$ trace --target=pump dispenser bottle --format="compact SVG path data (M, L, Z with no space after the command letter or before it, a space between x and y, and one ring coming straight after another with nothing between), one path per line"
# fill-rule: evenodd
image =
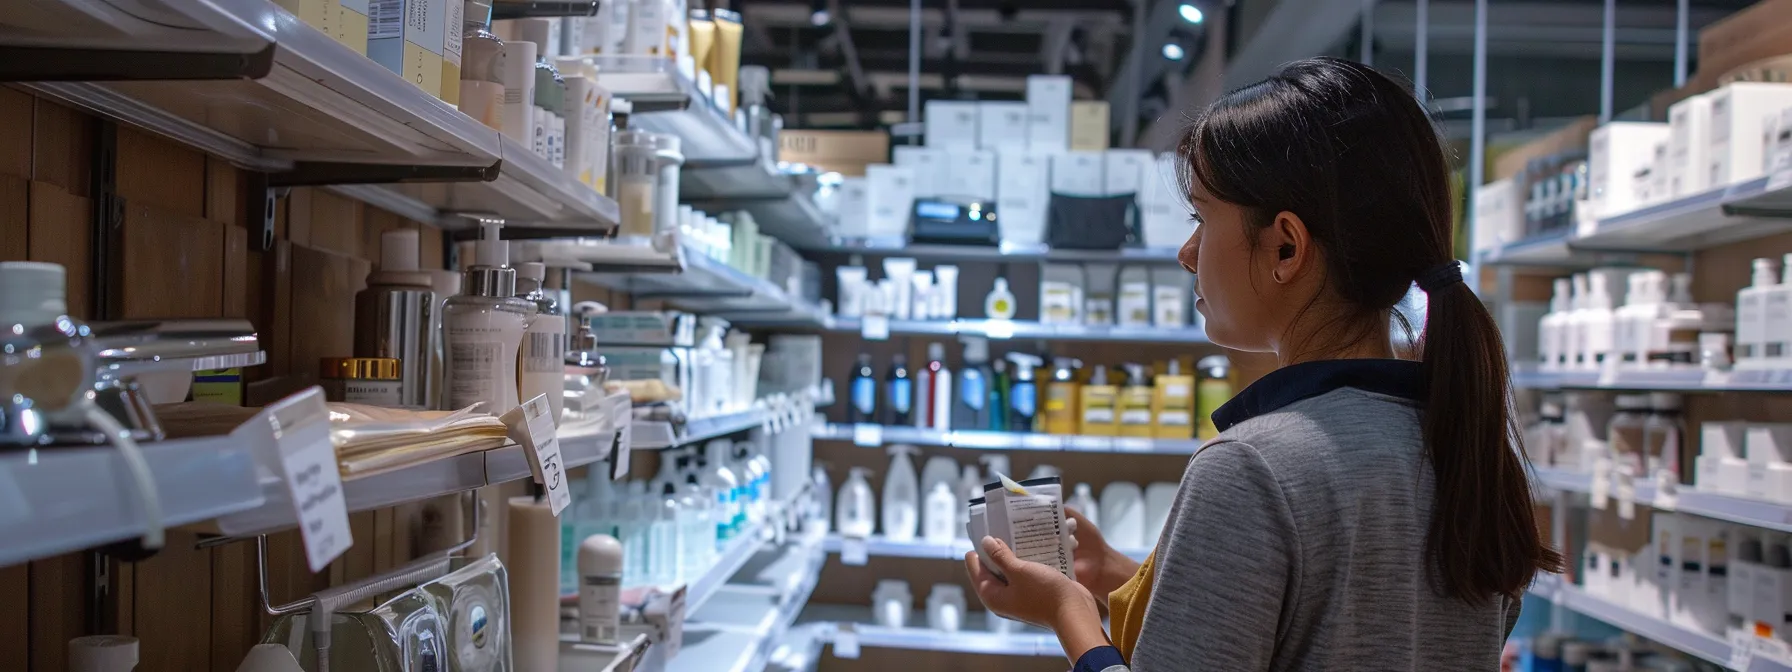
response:
M1060 435L1069 435L1077 433L1080 415L1079 384L1076 379L1075 369L1081 366L1079 361L1068 357L1056 357L1054 363L1051 378L1047 390L1047 399L1045 405L1045 428L1048 433Z
M534 303L516 297L516 271L508 266L507 246L500 238L501 222L481 220L482 235L476 249L476 263L463 273L462 294L448 298L444 305L444 348L446 356L444 403L446 409L459 409L480 403L480 411L499 415L518 405L517 356L529 319L538 311Z
M427 409L434 405L429 393L435 386L436 362L437 302L430 274L419 269L419 234L415 229L386 231L381 237L381 260L379 269L368 276L367 287L356 295L356 329L355 356L365 358L390 358L399 360L400 387L399 403L408 408Z
M890 541L899 543L913 541L917 535L919 522L919 500L920 496L918 479L911 457L920 452L915 446L898 444L887 448L892 457L882 492L881 520L884 534Z
M993 376L988 363L988 340L978 337L967 337L964 341L963 357L964 365L958 376L957 393L951 401L951 428L971 430L990 429L990 392Z
M1042 364L1041 358L1023 353L1009 353L1006 357L1015 364L1015 370L1008 396L1008 431L1023 432L1037 431L1035 425L1038 412L1038 386L1035 376L1035 368Z
M518 270L518 297L527 300L536 306L537 312L528 322L519 355L519 399L526 401L538 395L546 395L552 408L553 417L558 426L564 404L564 363L567 319L564 312L552 296L544 291L546 267L538 261L521 264Z
M866 479L867 470L860 467L854 467L849 470L848 477L842 486L836 501L835 512L837 517L836 528L842 536L864 538L871 536L876 518L876 505L870 486Z
M1765 301L1767 294L1776 288L1776 279L1772 259L1760 258L1753 260L1752 284L1738 292L1735 358L1737 370L1766 368L1765 347L1767 341Z

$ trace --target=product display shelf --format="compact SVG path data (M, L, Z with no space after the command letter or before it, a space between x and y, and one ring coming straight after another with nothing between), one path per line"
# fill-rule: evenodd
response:
M1599 220L1596 226L1571 240L1572 247L1585 250L1684 252L1752 239L1792 229L1792 172L1776 176L1766 176Z
M1571 246L1572 232L1564 231L1536 237L1507 244L1493 250L1480 252L1479 262L1497 266L1510 266L1524 268L1537 268L1552 271L1559 268L1590 268L1601 263L1601 256L1579 251Z
M905 239L854 239L838 241L817 251L883 257L911 257L924 260L1002 262L1046 261L1173 265L1178 263L1179 248L1129 247L1111 250L1087 250L1053 249L1043 243L1029 245L1005 243L995 247L966 245L910 244Z
M1204 344L1209 342L1202 328L1196 327L1130 327L1045 324L1033 321L967 318L939 321L888 320L885 332L889 335L922 336L945 336L968 335L986 337L993 340L1024 339L1071 341L1098 341L1185 344ZM862 318L834 317L826 326L827 330L839 332L859 332L871 340L881 340L874 329L868 329Z
M607 645L579 642L570 635L562 634L558 672L634 672L653 649L654 642L650 635L643 633L636 633L625 642L615 645Z
M0 567L143 535L146 523L135 480L117 449L110 446L5 449L0 455L0 551ZM140 443L157 491L165 527L184 525L253 509L263 505L264 495L256 480L256 452L273 451L271 434L264 432L246 438L231 435Z
M680 203L689 203L698 210L713 213L741 206L750 201L776 201L790 197L795 191L794 177L779 171L776 166L764 161L757 161L746 165L704 169L700 167L681 173L679 188Z
M810 605L799 622L809 625L805 629L815 637L832 645L835 658L856 658L859 648L878 648L988 655L1062 657L1065 653L1053 634L1026 625L1010 623L1011 632L993 632L988 627L987 612L977 609L967 611L961 630L950 632L926 627L925 609L911 611L905 627L892 627L874 624L870 607L835 605ZM967 594L967 606L977 606L976 596ZM917 604L925 604L925 594L917 596Z
M1792 666L1758 656L1734 656L1730 642L1725 638L1690 629L1587 593L1579 587L1563 581L1559 575L1545 574L1538 576L1529 593L1618 628L1729 669L1739 669L1745 672L1792 672ZM1746 661L1746 668L1737 664Z
M608 287L626 287L627 279L623 274L681 273L685 267L685 254L682 249L665 241L657 245L644 240L633 241L598 238L571 238L551 241L521 241L512 247L512 263L539 261L552 268L565 268L592 274Z
M1792 371L1763 370L1745 371L1709 371L1697 368L1671 369L1610 369L1605 371L1549 370L1528 366L1513 369L1511 373L1513 388L1539 390L1575 389L1647 392L1652 391L1688 393L1723 393L1742 392L1765 393L1792 393Z
M182 72L157 73L155 81L51 81L28 84L33 89L76 105L167 136L252 170L280 173L290 171L294 183L392 182L402 179L494 179L503 156L499 134L365 56L354 51L267 0L170 0L165 7L181 21L208 26L239 26L260 34L272 43L272 65L264 72L246 72L234 78L181 82ZM214 37L187 38L183 51L203 47ZM360 164L360 170L344 170L321 164L345 164Z
M895 443L980 449L1128 453L1147 453L1192 455L1204 442L1197 439L1167 439L1068 435L970 430L945 431L902 426L829 423L815 425L812 430L814 438L821 440L848 441L874 447Z
M770 559L763 566L755 562L739 572L703 609L691 611L684 629L684 646L678 656L669 662L667 670L679 672L758 672L764 669L773 651L781 642L806 605L818 582L825 556L821 551L819 534L801 534L774 551L763 553L755 559Z
M607 414L591 421L573 424L563 423L556 432L564 468L569 470L609 458L621 437L619 433L622 423L632 423L630 396L625 392L605 396L596 402ZM500 448L484 451L486 479L488 483L501 483L533 477L529 461L522 447L518 445L508 445Z
M935 543L917 539L905 542L893 541L881 535L863 539L849 539L838 534L828 534L825 543L826 553L843 555L843 564L862 564L862 562L847 562L845 556L849 546L860 545L865 557L891 557L921 559L960 560L974 548L969 539L956 539L949 543ZM1133 560L1142 562L1151 549L1128 549L1120 551ZM858 549L852 549L854 554L858 554Z
M383 185L360 184L331 186L330 190L410 219L453 230L472 228L477 216L503 219L511 236L533 227L550 228L555 237L571 235L602 236L615 230L620 216L618 204L507 136L500 139L502 160L495 180L488 182L438 182Z
M676 428L671 422L638 420L634 421L632 450L656 450L673 448L701 442L762 426L769 412L760 406L751 409L687 422L682 429Z
M631 128L680 137L685 171L748 166L757 164L760 154L758 145L736 126L725 111L713 103L711 97L700 92L692 77L680 72L672 60L661 56L589 56L585 58L599 69L599 82L617 98L630 101L634 107L629 123Z
M805 316L810 320L818 321L825 317L818 308L792 295L785 289L765 279L750 275L703 253L687 243L682 243L678 256L682 261L682 272L667 274L607 273L601 272L587 273L584 277L601 286L628 293L639 299L659 299L674 307L696 313L729 317L737 315L750 319L755 315ZM543 255L577 252L567 247L550 246L543 248Z
M1679 487L1672 502L1657 498L1657 488L1653 480L1635 484L1634 502L1683 513L1785 532L1792 532L1792 504L1767 501L1731 495L1701 491L1688 486ZM1592 493L1592 477L1588 473L1553 467L1533 467L1537 483L1549 490L1564 492Z
M801 189L787 190L785 196L773 198L759 198L739 193L747 191L744 186L693 193L688 191L680 197L699 211L717 213L732 210L743 210L752 215L761 233L774 237L799 250L814 251L825 249L834 229L834 217L823 212L812 195ZM725 171L706 171L690 174L683 180L690 181L707 180L709 175ZM774 179L788 183L797 178L775 174ZM681 180L681 191L687 182ZM756 180L768 179L757 176Z

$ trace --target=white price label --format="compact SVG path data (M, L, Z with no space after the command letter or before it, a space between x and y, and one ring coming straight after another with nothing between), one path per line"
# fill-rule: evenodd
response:
M571 503L570 489L558 440L554 417L546 395L542 394L505 413L500 419L506 424L511 440L521 445L529 461L534 481L543 487L553 513L557 516Z
M868 551L866 539L857 537L843 537L841 543L841 563L847 566L865 566L868 561Z
M1008 320L990 320L985 324L984 331L987 337L992 340L1005 340L1013 338L1015 332L1014 323Z
M282 476L300 528L310 570L317 573L353 545L337 458L330 436L328 414L320 387L311 389L271 406L263 413L270 425L280 460Z
M1746 672L1751 668L1757 638L1746 632L1739 630L1734 630L1729 633L1730 654L1729 659L1729 668Z
M860 649L855 629L851 623L843 623L838 625L833 638L833 653L835 657L845 659L859 659Z
M885 315L866 315L861 318L861 335L865 340L883 341L889 339L889 318Z
M883 442L881 425L862 423L853 425L853 441L855 445L863 447L876 447L881 446Z

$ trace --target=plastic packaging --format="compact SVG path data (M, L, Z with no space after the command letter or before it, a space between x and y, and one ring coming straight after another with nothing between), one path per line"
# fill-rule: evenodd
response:
M1073 493L1066 503L1067 507L1075 510L1091 523L1099 527L1101 518L1099 508L1093 495L1091 486L1087 483L1078 483L1074 488Z
M866 538L872 535L876 521L876 504L871 488L866 480L869 470L859 467L849 469L848 477L841 487L835 504L836 514L836 528L841 535L849 537Z
M881 521L884 535L891 541L900 543L914 540L918 532L920 499L919 484L911 456L920 453L915 446L898 444L887 447L891 459L882 491Z

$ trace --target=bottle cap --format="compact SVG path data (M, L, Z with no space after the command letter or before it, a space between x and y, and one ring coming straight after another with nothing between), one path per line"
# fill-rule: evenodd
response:
M508 247L501 237L502 222L494 219L480 219L481 237L475 248L475 264L463 273L463 292L468 295L491 297L511 297L515 294L516 282L516 270L508 267Z
M585 538L579 545L577 559L577 568L581 576L607 576L619 574L623 572L624 551L619 541L607 534L596 534Z
M68 669L72 672L106 672L132 669L139 663L139 640L133 637L109 636L88 636L71 639L68 644Z
M931 360L943 360L945 356L944 344L937 342L929 343L928 350L928 355Z
M67 313L65 298L65 269L59 264L36 262L0 262L0 302L0 323L31 325L49 324Z
M413 229L394 229L381 234L380 271L417 271L420 267L420 233Z

